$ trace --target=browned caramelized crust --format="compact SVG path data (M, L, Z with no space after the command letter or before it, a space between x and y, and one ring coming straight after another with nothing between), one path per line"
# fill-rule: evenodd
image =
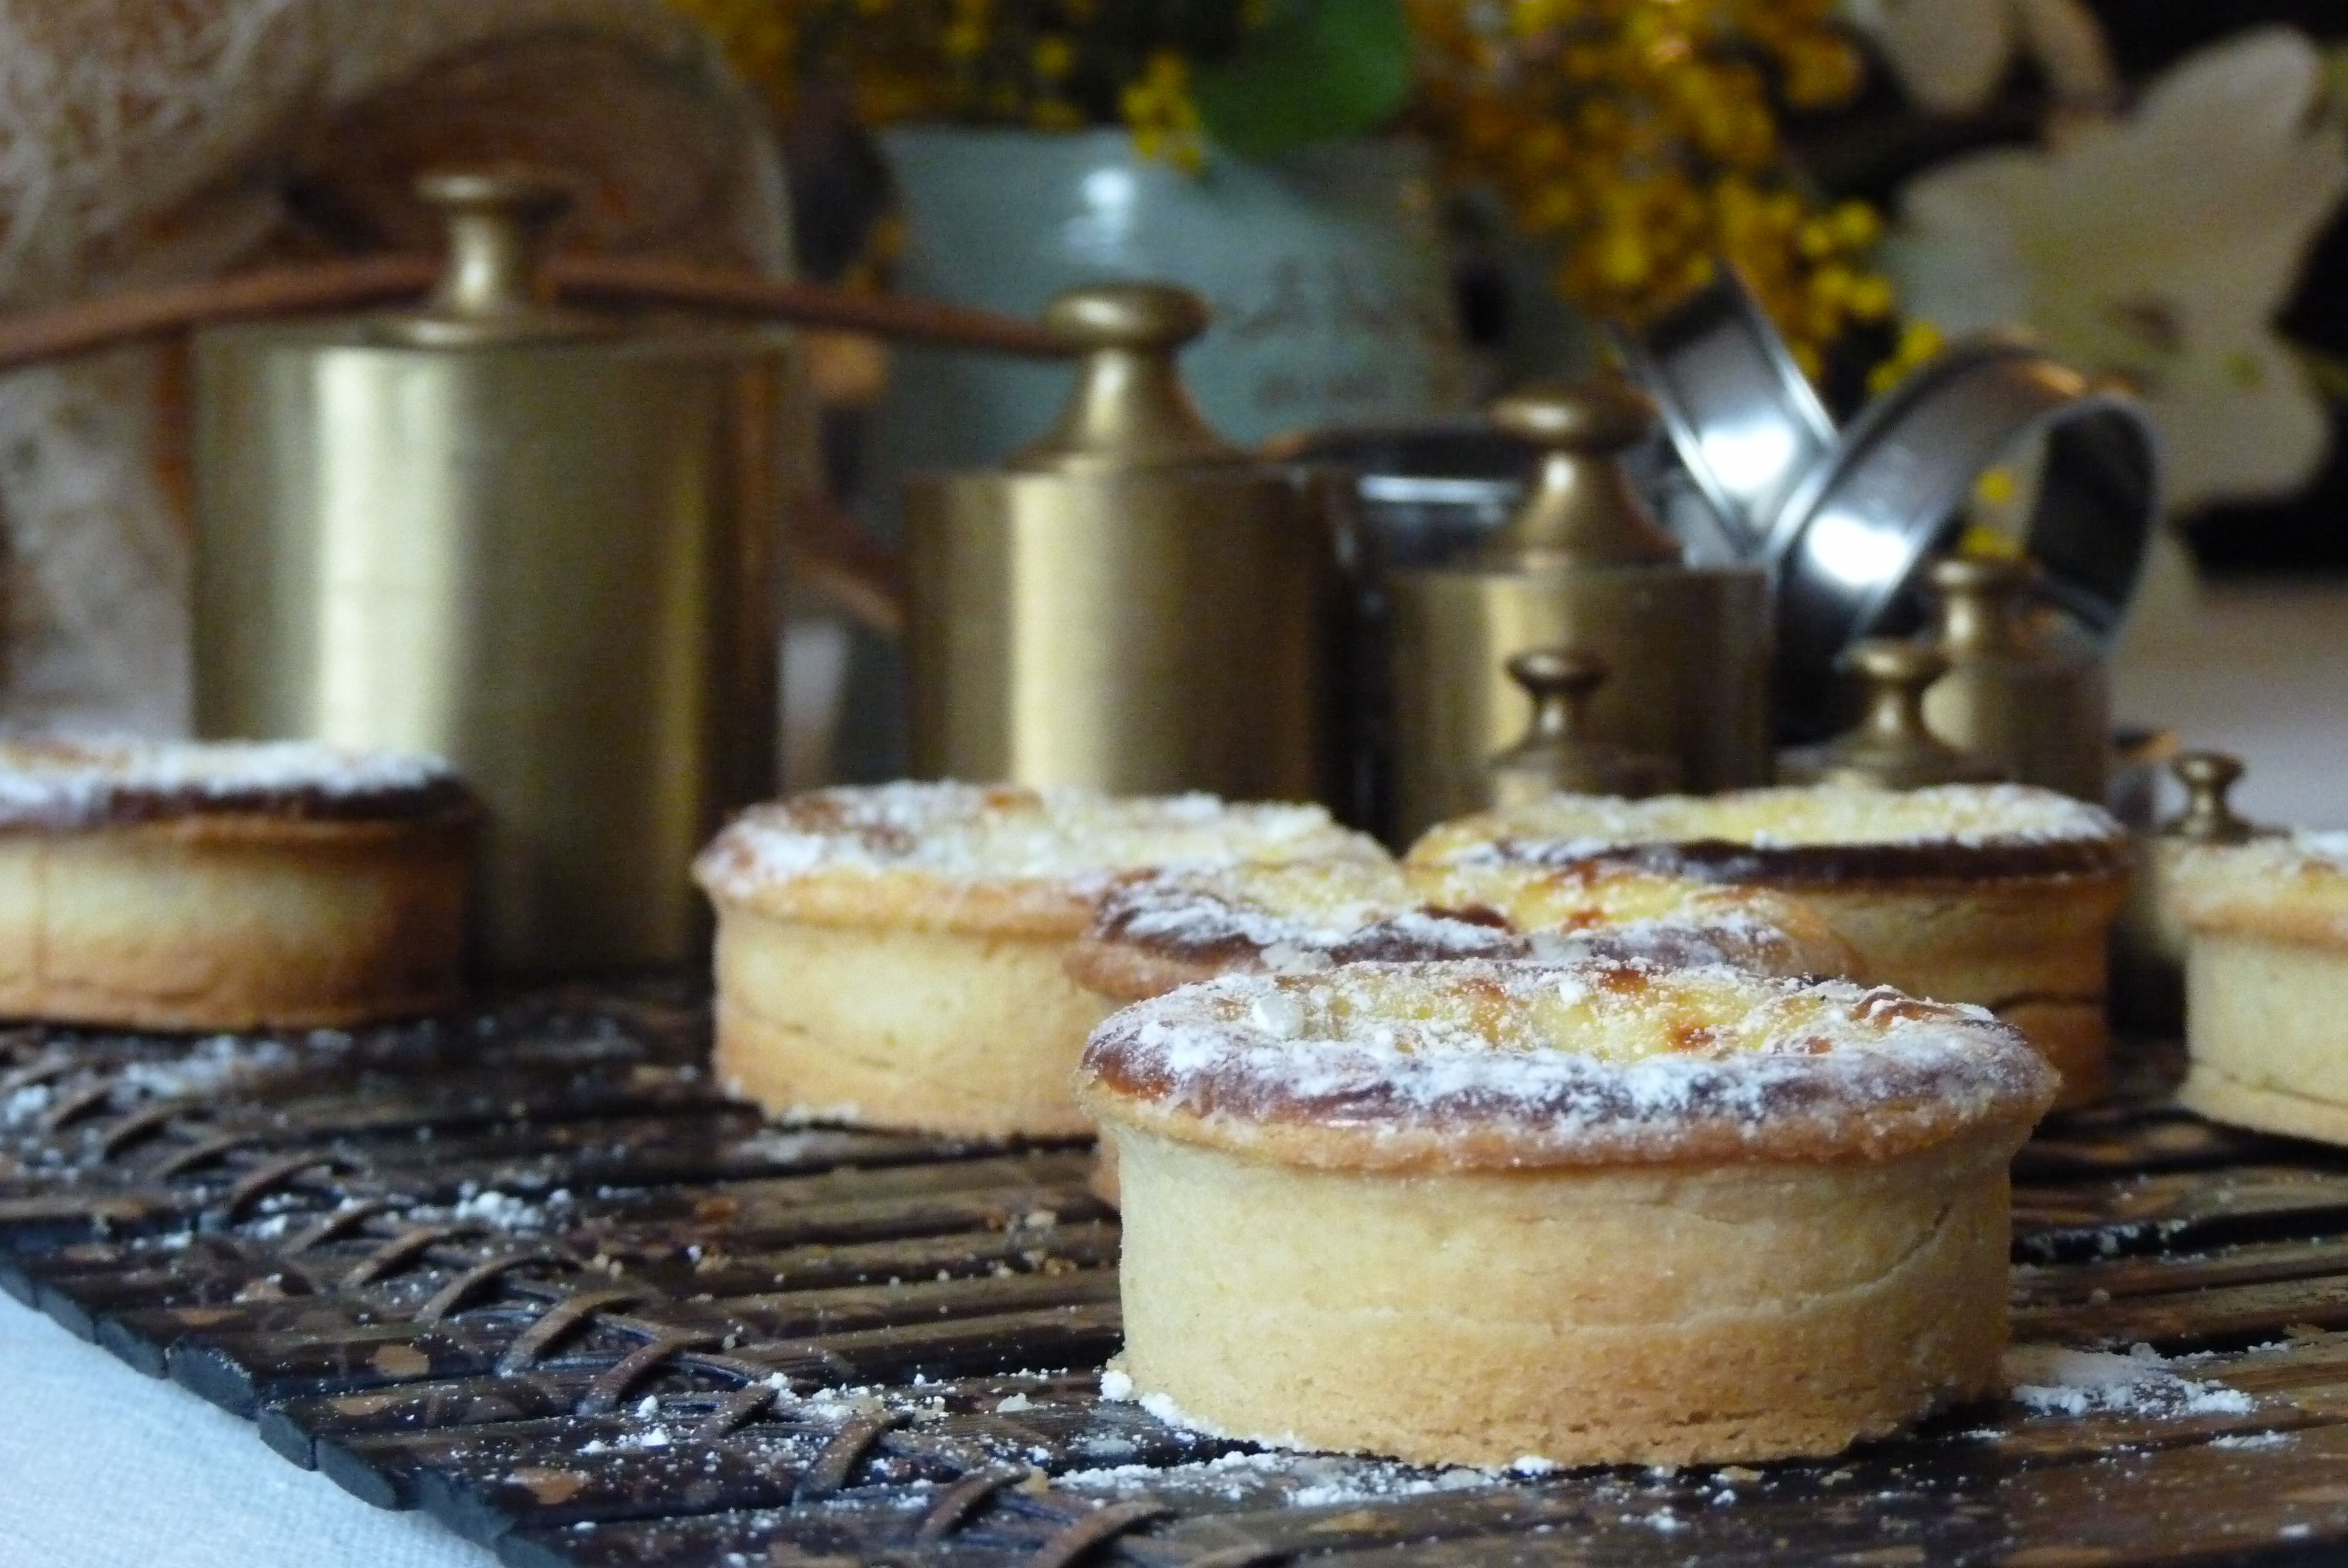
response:
M221 823L223 831L235 832L232 821L334 822L463 820L477 811L472 795L446 764L429 757L343 748L308 742L166 742L46 740L0 743L0 833L71 832L155 823Z
M1138 874L1113 886L1068 959L1071 977L1098 993L1128 1002L1228 972L1306 972L1350 963L1427 961L1461 958L1597 958L1681 967L1722 963L1781 975L1853 975L1857 960L1822 917L1781 894L1587 863L1560 868L1502 862L1402 868L1379 861L1353 859Z
M1363 964L1313 976L1232 976L1144 1002L1117 1013L1093 1033L1079 1072L1078 1099L1096 1116L1171 1139L1295 1165L1334 1169L1446 1171L1766 1160L1890 1159L1987 1126L2025 1130L2053 1101L2054 1078L2018 1032L1977 1009L1937 1004L1841 982L1806 984L1716 967L1679 970L1591 959L1560 964L1468 961L1415 965Z
M1409 864L1426 866L1488 861L1557 866L1600 861L1713 881L1795 886L1844 883L1928 883L2058 876L2117 876L2130 858L2125 831L2103 811L2049 791L2025 785L1946 785L1900 793L1818 785L1743 791L1705 797L1667 796L1638 801L1567 794L1439 825L1411 848Z

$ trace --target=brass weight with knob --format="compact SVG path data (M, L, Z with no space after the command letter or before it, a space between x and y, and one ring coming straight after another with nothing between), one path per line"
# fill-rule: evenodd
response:
M1526 731L1534 704L1507 672L1508 660L1527 650L1570 647L1602 657L1612 674L1587 702L1587 735L1670 760L1686 788L1706 791L1765 784L1771 774L1767 722L1772 620L1766 574L1758 566L1690 566L1630 483L1621 458L1654 429L1651 400L1618 374L1573 384L1530 387L1498 401L1490 411L1496 426L1543 448L1535 481L1511 522L1467 560L1393 573L1391 662L1397 800L1392 836L1405 842L1436 822L1484 807L1492 784L1488 762Z
M2024 559L1961 554L1941 559L1931 568L1931 580L1941 600L1937 640L1951 666L1924 698L1923 717L1933 732L1957 748L1992 759L2015 782L2048 787L2098 804L2104 802L2111 744L2108 686L2101 661L2087 645L2062 648L2040 621L2032 591L2039 569Z
M2232 845L2279 834L2283 830L2252 822L2235 812L2230 795L2246 771L2240 758L2223 752L2196 751L2180 753L2170 762L2170 771L2187 792L2181 813L2139 841L2137 876L2116 928L2116 996L2124 1003L2125 1021L2144 1030L2171 1033L2182 1026L2184 1004L2183 969L2188 936L2174 898L2179 864L2199 847Z
M1174 356L1208 324L1205 306L1191 293L1159 284L1111 284L1070 292L1049 306L1045 323L1078 357L1075 387L1056 426L998 470L915 479L907 486L906 539L911 600L907 639L914 768L919 774L1153 793L1200 788L1236 797L1309 799L1334 794L1335 759L1324 725L1325 657L1337 603L1334 477L1256 460L1226 444L1200 417L1179 380Z
M1503 809L1563 792L1640 797L1674 787L1678 771L1670 759L1639 753L1592 735L1589 730L1588 705L1612 672L1604 658L1580 649L1536 649L1511 656L1504 669L1532 702L1532 715L1523 736L1488 763L1489 803Z
M1936 647L1903 639L1862 640L1845 653L1842 663L1863 683L1861 716L1852 729L1815 751L1787 759L1788 780L1854 787L1903 790L1945 784L1994 782L2006 776L1995 761L1950 746L1927 726L1924 711L1927 692L1949 671L1950 659Z
M458 766L488 807L477 879L477 956L494 973L593 972L690 963L705 941L706 907L686 874L691 858L728 812L774 789L780 559L787 496L809 483L809 431L789 335L763 328L610 321L551 304L539 250L569 190L541 175L491 173L434 177L419 188L449 223L449 260L423 306L326 321L210 328L196 338L196 723L207 737L297 737L441 753Z

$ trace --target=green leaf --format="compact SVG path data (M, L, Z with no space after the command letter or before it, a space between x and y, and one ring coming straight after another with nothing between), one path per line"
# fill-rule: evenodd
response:
M1292 0L1252 33L1234 56L1197 72L1193 92L1206 129L1217 146L1244 158L1265 158L1317 141L1361 135L1374 128L1400 108L1411 87L1411 39L1401 0Z

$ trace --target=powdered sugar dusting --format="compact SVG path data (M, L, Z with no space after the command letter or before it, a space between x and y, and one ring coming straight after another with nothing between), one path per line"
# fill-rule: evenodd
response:
M1414 861L1473 860L1506 855L1508 843L1540 844L1545 859L1561 863L1646 845L1721 842L1766 851L1820 846L1986 847L1995 845L2082 844L2120 841L2125 831L2103 810L2049 790L2017 784L1954 784L1900 792L1815 785L1740 791L1708 796L1665 795L1635 801L1565 794L1436 828L1411 853Z
M1644 960L1669 966L1729 964L1780 975L1837 972L1848 959L1839 942L1815 914L1767 890L1733 887L1622 866L1549 867L1514 864L1402 868L1382 861L1349 859L1154 872L1126 879L1104 898L1087 938L1237 969L1308 973L1354 961L1590 957Z
M2153 1417L2249 1414L2256 1408L2253 1398L2241 1390L2180 1377L2147 1345L2137 1345L2127 1355L2073 1349L2052 1345L2034 1344L2009 1348L2003 1368L2012 1399L2032 1413L2078 1416L2096 1411Z
M1360 964L1313 976L1231 976L1128 1008L1094 1033L1082 1071L1140 1102L1231 1125L1295 1120L1381 1135L1478 1128L1509 1135L1534 1160L1637 1157L1697 1128L1731 1145L1759 1146L1790 1116L1827 1117L1860 1146L1923 1123L1941 1127L2044 1104L2054 1078L2018 1034L1978 1009L1921 1002L1885 989L1766 979L1724 967L1676 969L1595 959L1561 963L1466 961L1418 965Z
M0 827L76 828L129 815L153 815L158 807L200 812L252 808L304 795L349 802L452 786L456 776L447 762L430 756L338 747L309 742L57 741L0 742Z
M901 782L875 786L828 789L751 810L726 829L701 857L696 872L711 889L742 897L757 887L819 873L919 871L970 881L1076 880L1098 888L1116 874L1160 866L1216 866L1245 860L1381 856L1374 842L1336 826L1319 805L1227 803L1207 794L1121 799L1086 790Z

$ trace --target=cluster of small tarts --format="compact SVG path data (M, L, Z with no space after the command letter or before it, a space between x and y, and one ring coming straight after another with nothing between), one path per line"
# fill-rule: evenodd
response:
M2126 891L2127 839L2103 813L2037 789L1970 785L1896 794L1798 788L1639 802L1567 796L1438 827L1399 860L1312 808L943 784L824 791L745 814L695 867L717 910L718 1073L773 1113L989 1136L1100 1135L1117 1159L1125 1223L1123 1379L1191 1423L1240 1437L1440 1462L1720 1462L1830 1452L1992 1388L2005 1335L2006 1163L2059 1091L2082 1100L2101 1087L2106 930Z
M1399 859L1310 806L908 783L819 792L745 813L695 866L717 911L716 1066L729 1086L775 1113L986 1137L1101 1137L1107 1191L1124 1204L1125 1383L1189 1421L1241 1437L1441 1462L1720 1462L1830 1452L1992 1387L2004 1337L2005 1163L2048 1106L2091 1101L2105 1086L2105 936L2127 889L2126 838L2103 813L2038 789L1962 785L1898 794L1810 788L1637 801L1565 795L1437 827ZM482 814L458 777L434 760L304 743L0 743L0 1015L185 1031L341 1025L442 1009L461 997L469 847ZM2348 1143L2348 1062L2331 1021L2348 1007L2348 835L2294 833L2180 851L2162 903L2189 935L2187 1106L2251 1127Z

